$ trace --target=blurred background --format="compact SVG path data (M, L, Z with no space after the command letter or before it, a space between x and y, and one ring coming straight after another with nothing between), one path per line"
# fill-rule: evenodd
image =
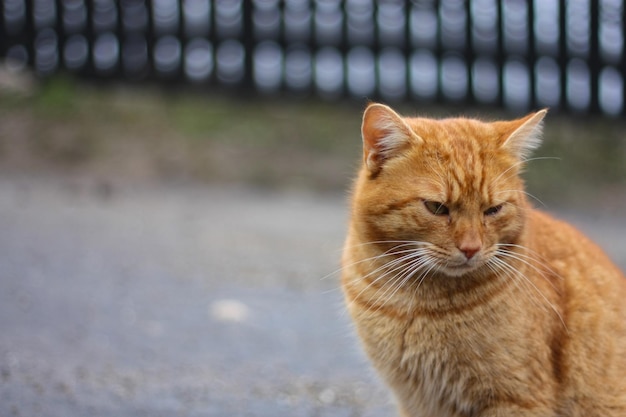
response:
M84 78L185 83L212 90L216 87L227 87L247 93L274 93L282 91L331 99L347 96L395 101L407 99L496 105L522 111L534 106L620 116L624 110L624 8L621 0L471 1L417 1L325 0L314 2L306 0L211 1L207 0L95 1L7 0L3 2L3 36L0 49L9 69L16 71L30 66L38 76L47 77L61 71Z
M384 101L407 115L443 117L461 114L492 119L517 117L548 106L544 144L527 167L526 180L536 205L569 219L598 241L623 269L626 265L626 245L623 237L626 202L626 23L626 8L623 0L447 0L443 1L301 0L0 0L0 415L148 415L355 416L391 413L392 405L362 356L342 310L336 272L347 216L346 194L360 160L360 116L368 100Z
M540 154L562 157L561 161L535 163L530 188L563 195L573 182L597 190L598 182L619 183L624 177L624 146L622 122L625 113L626 81L624 5L620 0L471 1L271 0L245 1L105 0L3 0L0 23L1 78L3 130L14 129L1 136L3 167L43 162L63 168L87 166L90 173L188 178L201 181L223 179L273 185L302 185L335 190L346 189L359 150L359 114L368 100L382 100L409 114L444 116L462 113L490 117L513 117L544 107L550 108L546 145ZM28 119L22 128L12 126L17 118Z

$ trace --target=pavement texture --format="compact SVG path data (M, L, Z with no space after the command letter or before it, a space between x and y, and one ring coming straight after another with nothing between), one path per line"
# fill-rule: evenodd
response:
M0 416L272 416L372 416L395 415L391 399L365 360L343 309L337 273L347 214L345 197L296 192L271 192L239 187L154 185L114 186L60 178L0 178ZM615 204L601 212L559 211L603 246L622 269L626 269L626 204Z

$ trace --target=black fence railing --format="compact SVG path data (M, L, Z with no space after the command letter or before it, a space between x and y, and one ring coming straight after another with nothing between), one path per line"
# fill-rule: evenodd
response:
M517 110L547 106L558 110L619 116L625 114L626 80L625 28L626 12L623 0L442 0L390 1L356 0L148 0L0 0L0 55L9 69L31 68L43 78L61 70L86 77L192 83L209 88L227 88L260 93L292 92L332 98L351 96L393 101L408 100L503 106Z

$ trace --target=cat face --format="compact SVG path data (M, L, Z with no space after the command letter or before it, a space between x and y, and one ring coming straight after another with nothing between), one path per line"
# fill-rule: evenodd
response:
M375 104L369 106L364 115L362 130L364 149L364 160L355 194L355 213L358 225L368 241L377 242L391 255L409 256L414 265L455 277L492 267L495 256L503 247L514 245L523 230L526 201L522 182L519 176L520 167L531 150L538 146L541 121L545 114L545 110L515 121L487 123L469 119L452 119L438 120L419 118L402 118L386 106Z

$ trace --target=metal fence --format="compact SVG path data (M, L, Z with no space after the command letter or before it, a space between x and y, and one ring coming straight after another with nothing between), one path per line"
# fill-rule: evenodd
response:
M0 53L9 69L32 68L43 78L63 70L83 77L196 84L206 89L231 88L240 91L269 94L282 92L317 95L331 99L349 96L395 101L406 100L502 106L518 110L547 106L558 110L619 116L625 113L626 81L624 0L453 0L383 1L361 0L150 0L1 0Z

